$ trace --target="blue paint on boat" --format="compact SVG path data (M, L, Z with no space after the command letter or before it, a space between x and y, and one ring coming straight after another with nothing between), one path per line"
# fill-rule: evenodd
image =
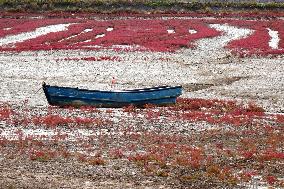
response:
M174 104L176 102L176 98L182 94L182 86L161 86L149 88L136 89L128 90L110 91L92 90L83 89L67 87L51 86L43 83L43 89L48 102L50 105L59 106L73 106L77 107L82 106L107 107L122 107L130 105L139 106L143 106L147 104L162 105Z

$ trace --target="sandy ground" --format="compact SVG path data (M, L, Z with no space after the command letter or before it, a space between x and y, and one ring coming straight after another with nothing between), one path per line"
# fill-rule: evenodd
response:
M0 91L1 101L8 101L14 103L18 103L28 99L31 106L47 106L45 98L40 88L43 81L51 85L70 86L92 89L102 89L109 90L112 76L116 77L117 83L114 89L120 89L162 85L182 85L184 88L183 97L234 99L246 101L253 101L262 106L269 112L284 112L284 79L283 75L284 65L284 57L272 58L239 58L231 56L222 56L221 51L218 55L209 51L207 57L202 49L203 58L202 61L195 58L198 54L198 49L181 51L173 54L167 53L125 52L116 52L104 50L100 51L61 51L9 53L1 53L0 64L0 78L2 91ZM64 58L70 58L91 57L107 56L119 56L122 60L118 62L108 61L84 61L64 60Z

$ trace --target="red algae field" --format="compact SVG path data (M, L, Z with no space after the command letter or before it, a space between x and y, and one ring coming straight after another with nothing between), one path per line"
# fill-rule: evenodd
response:
M234 15L220 16L160 16L82 17L74 15L66 18L22 15L14 17L10 15L0 19L0 181L0 188L169 188L284 188L284 22L283 17L238 17ZM88 107L74 108L59 108L48 105L41 87L43 81L48 84L92 89L115 90L163 85L183 85L183 93L175 105L164 107L156 107L149 104L145 108L127 107L114 109ZM111 86L111 80L114 76L117 85Z

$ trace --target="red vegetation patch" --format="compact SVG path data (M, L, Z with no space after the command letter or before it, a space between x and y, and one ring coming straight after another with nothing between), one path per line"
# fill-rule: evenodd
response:
M33 161L55 161L59 158L68 158L92 166L101 166L122 160L127 161L128 165L132 163L136 165L135 167L148 176L169 177L180 180L186 184L196 183L203 179L210 183L217 183L230 188L244 182L250 182L253 176L261 176L267 183L276 187L282 185L278 178L282 177L283 147L283 116L266 114L262 108L252 103L244 105L233 101L197 99L189 99L179 98L176 105L165 107L156 107L148 104L143 110L132 106L117 110L109 109L100 109L89 107L83 107L79 109L69 108L65 109L53 107L46 110L29 109L25 107L12 108L8 105L0 105L0 113L5 119L0 120L6 125L0 131L17 128L15 132L16 137L12 140L4 135L0 136L0 151L4 158L14 158L20 155ZM60 132L50 138L37 138L33 136L25 136L25 129L46 129ZM75 141L68 139L68 130L76 135L80 133L79 129L91 131L98 134L75 138Z
M12 114L13 114L13 110L12 109L9 105L5 104L0 104L0 121L9 119Z
M77 61L81 60L88 61L121 61L121 58L117 56L112 57L110 56L102 56L98 57L90 57L74 58L64 58L64 60L73 60ZM59 60L61 59L56 59Z
M245 38L233 41L229 43L228 48L232 49L235 53L245 56L254 55L252 54L264 55L268 55L283 54L284 52L284 21L282 20L266 21L249 21L242 20L238 21L230 21L229 23L238 27L244 28L248 28L254 30L253 34L252 34ZM269 29L279 32L278 33L280 40L278 47L278 49L273 49L273 48L269 46L269 41L271 40L271 36L269 36L268 28Z
M73 23L73 19L28 19L18 19L6 18L2 18L0 21L0 37L4 37L8 35L16 35L24 32L28 32L33 31L38 28L41 27L43 27L51 25L62 24ZM78 21L79 20L75 21L78 22Z
M221 32L209 27L208 24L216 23L223 24L227 23L237 27L253 29L254 33L243 39L235 40L229 43L228 48L233 50L233 52L242 55L248 55L257 54L261 55L276 54L283 54L284 44L284 20L278 20L269 21L261 20L237 20L221 19L217 20L197 19L170 19L166 20L158 19L135 19L98 21L90 19L77 19L73 18L65 19L52 19L45 18L41 19L1 19L0 24L1 28L0 33L0 37L4 37L10 35L16 35L25 32L31 32L38 28L58 24L64 24L69 23L71 24L66 31L54 32L21 42L0 46L1 51L11 50L14 51L37 50L66 49L91 49L110 48L116 50L137 50L160 51L175 51L181 48L192 48L193 42L199 39L220 36ZM270 37L268 33L268 28L278 32L280 40L278 49L274 49L269 46ZM102 58L97 57L91 58L86 59L98 61ZM189 30L195 30L197 33L190 33ZM174 31L169 34L168 30Z
M19 51L26 50L39 50L62 49L86 49L109 48L111 47L119 49L121 47L112 47L115 45L138 45L138 49L143 50L143 49L157 51L173 51L183 47L190 47L192 41L207 37L213 37L219 34L216 30L209 28L205 23L198 20L146 20L130 19L126 20L104 21L73 19L68 19L64 20L60 19L42 19L34 21L24 22L20 25L18 25L19 19L11 19L6 24L5 20L1 20L3 27L12 27L10 30L1 31L1 36L12 35L22 32L27 32L32 31L36 28L57 23L75 23L68 27L68 30L54 33L50 33L39 37L21 42L15 44L17 48L2 47L1 50L15 50ZM188 29L193 29L198 32L194 34L190 34ZM170 34L166 31L169 29L174 29L175 33ZM13 28L11 22L18 26ZM113 31L107 31L108 28L113 28Z

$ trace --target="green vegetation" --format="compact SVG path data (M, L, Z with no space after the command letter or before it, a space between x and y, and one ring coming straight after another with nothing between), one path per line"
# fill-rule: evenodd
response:
M240 2L232 1L208 1L186 0L0 0L0 11L20 11L22 12L27 11L31 12L52 11L61 11L84 12L100 12L104 13L121 12L125 11L128 12L157 12L155 11L163 12L176 11L174 12L199 11L234 10L267 10L276 9L280 10L284 9L284 2L274 2L260 3L256 1L244 1Z

